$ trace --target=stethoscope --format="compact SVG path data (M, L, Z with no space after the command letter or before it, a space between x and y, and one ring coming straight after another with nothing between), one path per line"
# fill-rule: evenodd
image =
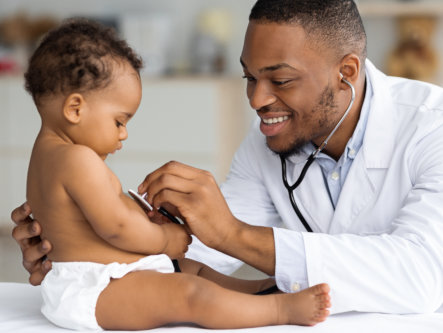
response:
M292 186L288 183L286 175L286 163L285 159L281 154L280 156L282 167L282 176L284 185L288 192L292 207L300 220L308 232L314 232L310 226L305 219L299 209L294 198L293 191L300 185L304 178L306 173L310 166L317 156L325 147L330 139L339 127L346 117L353 105L355 98L355 90L353 86L350 82L343 78L343 75L340 73L343 82L347 84L351 89L351 98L348 107L343 115L337 124L328 136L319 147L312 152L308 158L297 180Z

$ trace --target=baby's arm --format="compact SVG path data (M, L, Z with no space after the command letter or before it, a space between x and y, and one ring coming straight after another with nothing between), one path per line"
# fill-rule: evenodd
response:
M102 238L114 246L127 251L145 254L155 254L166 253L172 258L183 258L191 239L182 226L171 224L158 225L150 222L141 209L135 209L125 200L131 200L123 194L120 183L97 154L87 147L76 145L69 152L63 162L65 166L65 190L79 208L96 233Z

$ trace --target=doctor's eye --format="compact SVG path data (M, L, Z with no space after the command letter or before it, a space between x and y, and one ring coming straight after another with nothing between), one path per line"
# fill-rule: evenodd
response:
M272 81L271 81L273 85L280 86L284 85L290 82L291 80L280 81L274 80Z
M249 75L243 75L242 78L245 79L249 82L255 82L255 78Z

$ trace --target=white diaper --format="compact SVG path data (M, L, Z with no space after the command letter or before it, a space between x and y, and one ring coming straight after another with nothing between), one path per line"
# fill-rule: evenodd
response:
M153 255L143 258L136 262L129 264L112 263L107 265L90 262L52 262L52 268L43 281L41 286L41 290L43 299L42 312L46 318L56 325L65 328L80 330L103 330L98 324L95 315L96 304L99 296L109 283L111 278L120 278L132 271L147 270L152 270L163 273L171 273L175 271L172 262L168 256L162 254L160 255Z

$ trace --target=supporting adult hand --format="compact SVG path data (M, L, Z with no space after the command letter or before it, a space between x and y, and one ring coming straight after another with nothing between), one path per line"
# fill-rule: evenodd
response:
M51 248L51 244L46 240L42 241L40 237L41 232L41 228L38 222L34 220L30 217L31 209L27 203L25 203L12 211L11 216L12 221L17 225L13 230L12 235L19 245L21 249L23 257L23 267L30 273L29 282L33 285L40 285L48 271L51 269L51 262L47 260L43 260L46 254L50 252Z
M175 206L179 214L186 222L192 233L196 235L203 243L210 247L223 251L224 246L231 235L236 233L236 229L241 223L232 214L214 178L209 172L191 167L178 162L172 161L148 175L138 189L139 193L148 192L147 200L157 207L169 204Z

